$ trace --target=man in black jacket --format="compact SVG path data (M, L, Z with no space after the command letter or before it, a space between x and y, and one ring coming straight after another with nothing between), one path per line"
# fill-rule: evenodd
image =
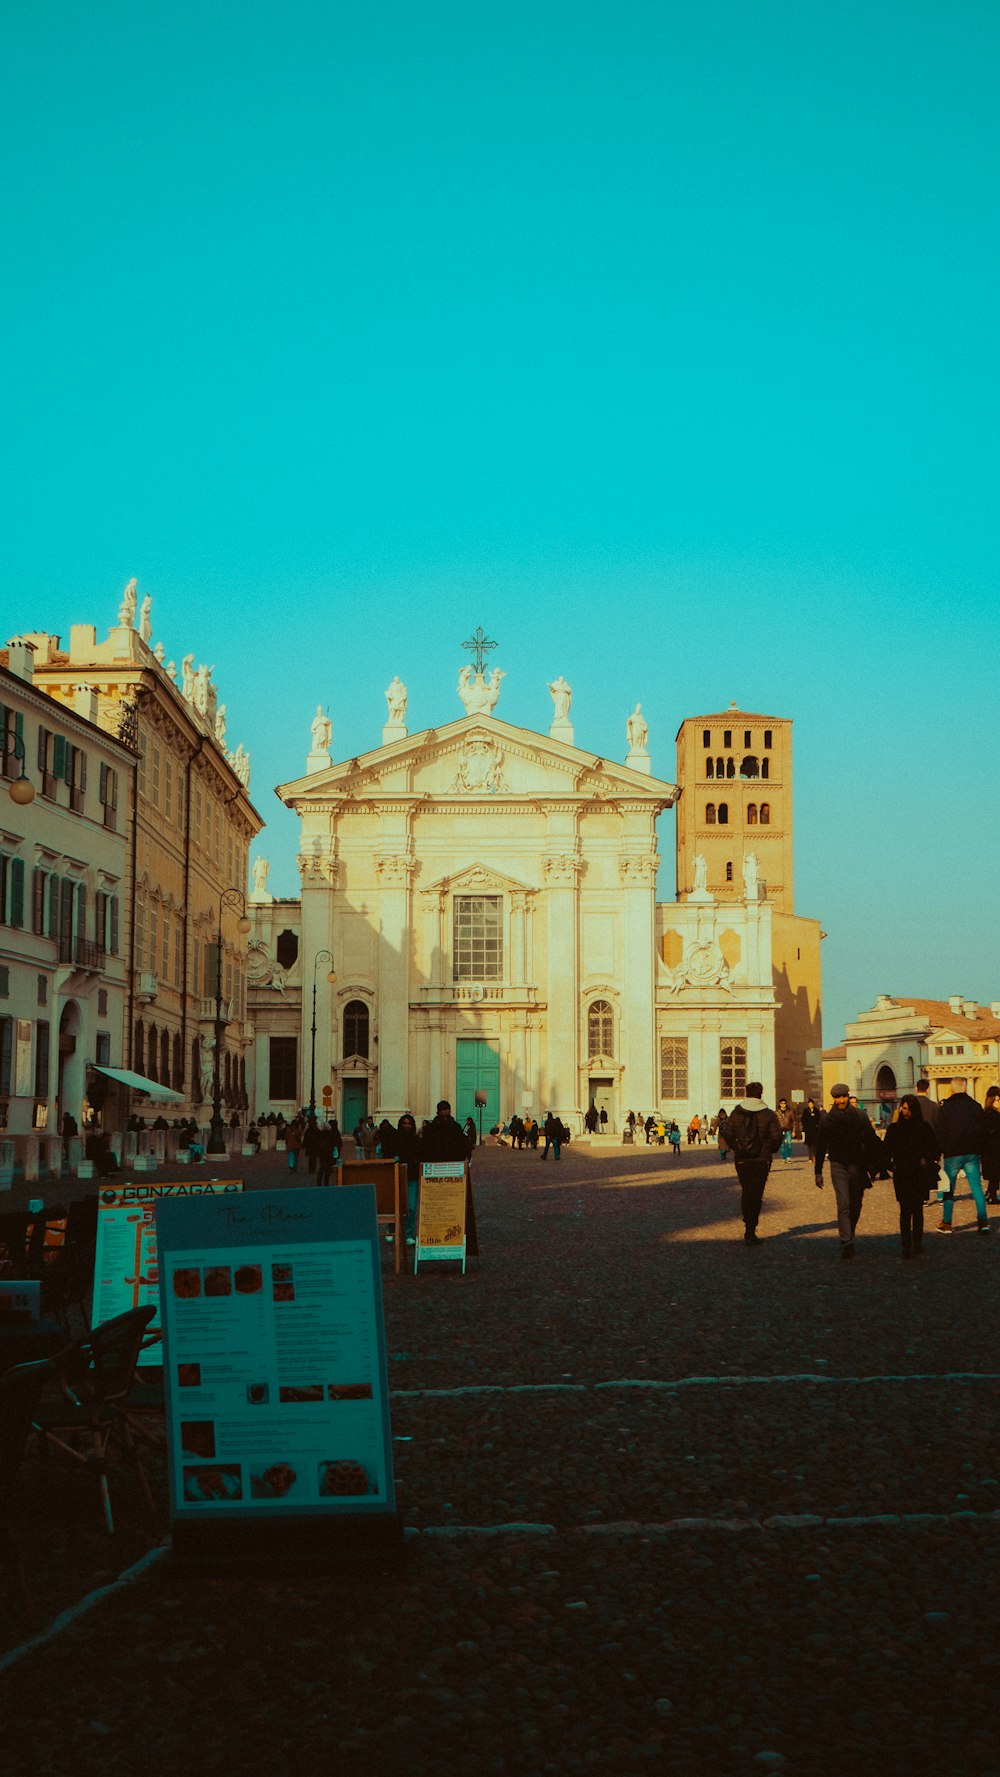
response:
M449 1101L439 1101L435 1118L429 1123L421 1138L421 1163L468 1159L470 1152L470 1144L463 1130L451 1115L451 1105Z
M747 1085L745 1097L737 1103L729 1117L722 1122L722 1132L727 1146L732 1152L741 1190L741 1209L744 1222L744 1242L751 1245L759 1244L757 1228L765 1186L773 1157L780 1147L783 1133L777 1114L763 1103L763 1085L753 1081Z
M981 1159L985 1129L985 1114L981 1106L967 1094L965 1078L954 1078L950 1081L951 1095L938 1105L937 1136L942 1148L944 1170L948 1181L947 1189L941 1189L942 1218L937 1231L951 1233L955 1186L959 1172L964 1172L976 1205L979 1234L989 1234L989 1223L981 1176Z
M836 1198L842 1259L849 1260L854 1258L854 1240L865 1191L873 1173L883 1170L881 1144L866 1114L849 1103L849 1087L839 1082L832 1089L833 1106L818 1130L814 1158L816 1187L823 1188L822 1162L829 1155L832 1181Z

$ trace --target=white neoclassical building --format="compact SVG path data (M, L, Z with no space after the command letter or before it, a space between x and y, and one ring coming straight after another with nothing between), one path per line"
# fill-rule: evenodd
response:
M463 715L413 735L405 728L406 688L394 679L380 747L335 764L330 752L330 723L317 710L305 775L279 786L278 795L300 815L300 899L273 899L266 887L267 865L258 859L251 893L250 1010L256 1028L255 1105L258 1114L310 1103L330 1106L349 1130L365 1112L395 1121L406 1108L423 1117L445 1096L461 1118L473 1110L477 1090L485 1091L484 1128L516 1111L543 1115L550 1108L576 1131L592 1101L617 1129L628 1110L660 1109L680 1119L733 1102L749 1076L775 1092L775 987L770 906L751 851L740 854L736 892L715 898L704 859L693 858L693 885L677 903L657 904L657 819L676 802L678 787L651 775L646 721L638 708L628 720L623 762L610 761L576 745L566 681L552 683L553 721L547 734L510 725L496 714L500 676L464 668L459 683Z

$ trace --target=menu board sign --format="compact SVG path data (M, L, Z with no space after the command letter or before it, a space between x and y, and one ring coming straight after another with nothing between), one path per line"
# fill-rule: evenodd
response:
M216 1522L395 1516L378 1233L373 1189L347 1186L331 1192L292 1188L225 1199L161 1200L156 1206L163 1312L164 1389L168 1415L168 1461L173 1529Z
M243 1191L243 1181L194 1181L103 1187L99 1191L93 1301L93 1325L98 1325L136 1306L154 1305L158 1313L150 1323L150 1332L159 1328L160 1293L154 1205L157 1200L171 1196L213 1195ZM162 1361L161 1347L156 1342L141 1349L138 1364L157 1365Z
M414 1263L415 1273L420 1262L434 1260L460 1260L464 1274L466 1267L466 1210L467 1200L466 1163L462 1161L426 1163L421 1168L419 1202Z

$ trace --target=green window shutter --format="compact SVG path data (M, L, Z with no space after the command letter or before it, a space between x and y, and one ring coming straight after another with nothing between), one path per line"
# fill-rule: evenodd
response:
M119 945L118 922L119 905L117 896L111 896L110 901L110 922L109 947L111 954L117 955Z
M24 927L24 860L20 858L11 858L10 863L10 925L16 927Z
M59 923L59 909L60 881L58 875L54 873L49 877L49 899L47 929L47 936L53 938L58 935Z

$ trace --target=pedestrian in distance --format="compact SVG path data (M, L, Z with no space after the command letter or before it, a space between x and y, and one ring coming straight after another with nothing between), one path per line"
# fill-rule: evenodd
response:
M986 1184L986 1203L998 1203L998 1186L1000 1182L1000 1086L992 1086L987 1091L984 1109L985 1122L984 1127L982 1158L983 1173Z
M933 1130L922 1114L915 1094L907 1094L900 1100L897 1119L887 1129L882 1148L882 1158L892 1175L894 1191L899 1208L901 1255L904 1261L923 1253L923 1208L938 1177L939 1146Z
M987 1132L984 1109L966 1092L966 1079L956 1077L940 1084L950 1086L950 1095L940 1103L937 1130L943 1158L943 1168L947 1182L939 1191L943 1215L937 1231L951 1233L957 1177L964 1173L976 1206L978 1233L988 1235L989 1223L982 1183L981 1155Z
M822 1112L813 1098L809 1097L802 1115L802 1132L809 1160L815 1164L815 1151L817 1143L819 1130L822 1120Z
M782 1133L777 1114L763 1102L763 1085L758 1082L747 1083L744 1097L737 1103L724 1125L725 1140L732 1154L741 1189L741 1209L744 1225L743 1241L749 1245L760 1244L757 1229L764 1191L774 1155L781 1145Z
M339 1162L341 1142L339 1129L335 1120L332 1124L325 1122L317 1128L315 1147L317 1186L330 1186L332 1177L332 1171Z
M668 1140L672 1151L675 1157L679 1158L681 1146L681 1133L679 1125L675 1121L671 1121L668 1131Z
M542 1160L547 1159L550 1147L552 1148L554 1160L559 1161L563 1132L563 1127L560 1120L556 1118L551 1111L547 1112L544 1124L544 1148L541 1156Z
M297 1173L300 1153L303 1143L303 1126L296 1117L287 1127L285 1135L288 1170Z
M828 1155L837 1208L838 1228L842 1259L849 1260L855 1257L855 1237L865 1190L870 1186L873 1173L885 1171L881 1144L865 1112L851 1103L847 1084L839 1083L832 1087L832 1107L820 1127L814 1156L815 1182L818 1189L823 1189L823 1163Z

